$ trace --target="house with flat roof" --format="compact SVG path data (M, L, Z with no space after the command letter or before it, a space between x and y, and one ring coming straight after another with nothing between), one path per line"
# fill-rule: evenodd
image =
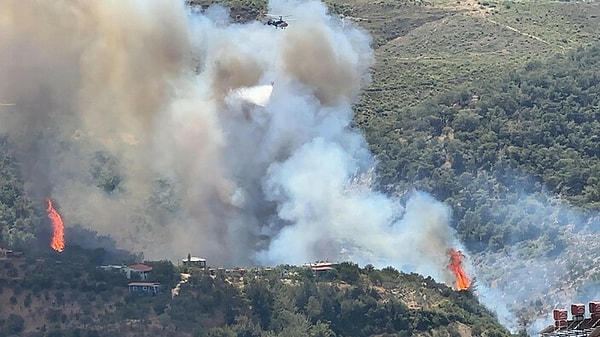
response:
M333 277L336 273L336 267L340 264L327 261L317 261L313 263L307 263L302 266L305 268L309 268L314 276L329 278Z
M187 254L189 255L185 258L181 260L184 266L196 267L201 269L206 270L206 259L205 259L198 257L191 256L191 254Z
M129 292L132 293L138 293L151 295L155 295L159 293L162 293L162 287L160 283L152 282L130 282L128 285Z
M316 273L325 272L332 270L337 264L326 261L316 261L318 262L304 264L305 267L309 267L312 271Z

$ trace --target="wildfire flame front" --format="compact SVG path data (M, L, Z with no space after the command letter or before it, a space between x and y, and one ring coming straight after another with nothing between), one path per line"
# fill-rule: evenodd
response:
M54 208L51 200L47 198L47 210L48 216L52 223L53 229L53 235L50 246L57 252L62 252L65 246L64 231L64 226L63 221L60 215Z
M453 250L455 249L450 249L448 252L450 256L450 260L449 269L454 273L456 280L458 290L467 290L471 285L471 281L464 270L462 266L462 257L464 256L461 251Z

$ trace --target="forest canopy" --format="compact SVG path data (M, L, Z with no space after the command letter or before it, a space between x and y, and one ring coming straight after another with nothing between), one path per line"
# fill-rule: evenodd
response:
M465 84L413 106L399 109L393 119L377 120L370 125L369 142L379 159L380 184L390 192L401 191L411 187L424 189L452 205L459 233L472 249L498 249L512 242L535 238L539 235L535 223L541 223L548 220L547 209L541 206L523 216L522 208L526 203L548 204L552 202L549 194L586 210L600 209L600 60L600 46L595 45L552 56L547 60L534 60L519 69L511 69L500 76L478 84Z

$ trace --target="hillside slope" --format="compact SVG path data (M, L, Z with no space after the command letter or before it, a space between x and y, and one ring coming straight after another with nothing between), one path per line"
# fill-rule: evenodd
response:
M401 194L412 188L424 189L452 206L456 231L471 251L475 274L491 293L503 294L501 299L489 298L490 307L509 307L526 326L536 319L548 320L549 311L556 305L567 305L571 301L587 302L600 295L600 288L593 286L598 274L594 270L600 226L598 184L600 180L598 138L598 59L600 2L562 1L381 1L376 3L359 1L329 1L330 9L366 29L372 36L376 59L371 83L364 91L355 107L355 125L364 132L371 149L378 159L378 183L391 194ZM260 8L255 12L266 13L265 2L255 1L244 4ZM503 321L516 329L515 315L508 315ZM586 253L580 253L581 239L587 242ZM545 283L536 282L539 274L545 275ZM515 282L524 284L515 290Z
M433 9L445 9L447 14L437 21L429 22L378 47L372 85L366 90L357 106L356 125L364 130L372 150L380 159L379 174L381 187L395 194L414 187L426 190L453 206L456 230L469 248L482 291L488 294L486 304L502 313L506 307L514 314L502 315L502 321L513 329L531 327L530 334L549 323L550 310L574 302L586 302L600 296L595 269L600 226L598 184L600 180L597 113L598 73L598 35L591 32L599 28L600 3L594 2L515 2L433 1L427 5ZM373 34L379 28L368 28Z
M425 190L452 207L453 213L452 225L467 248L483 294L489 288L504 295L484 302L491 307L498 303L518 314L524 327L537 317L545 317L555 304L576 300L585 302L600 294L596 285L600 275L593 269L598 261L599 195L598 102L598 56L600 3L596 2L504 1L499 2L449 1L356 1L328 1L330 10L370 32L375 55L371 82L355 105L354 126L363 132L378 161L377 180L380 189L391 195L401 195L414 188ZM45 227L40 196L26 196L23 187L34 183L20 179L19 168L34 171L45 163L17 163L8 148L8 136L1 143L1 247L24 248L35 239L45 242L50 230ZM17 289L28 266L38 264L21 262L6 268L7 291L2 298L12 305L13 312L0 309L0 315L17 327L20 320L9 313L25 317L21 331L37 333L44 325L29 325L42 317L32 313L52 305L51 294L38 293L44 301L34 304L35 310L19 306L27 297ZM160 308L147 316L117 310L123 289L120 282L114 294L104 288L105 303L93 309L116 322L115 331L133 331L148 323L148 329L176 328ZM113 192L119 193L119 164L110 153L97 152L88 183L101 189L98 194L110 200ZM158 178L159 197L138 203L165 206L155 213L141 212L133 220L139 235L135 240L143 240L148 217L168 218L179 202L170 198L168 183ZM229 1L232 21L247 23L267 13L265 1ZM438 322L412 332L434 335L430 327L447 329L443 312L430 315ZM67 317L67 324L55 313L49 314L57 330L76 328L80 323ZM67 152L78 133L65 142L56 133L47 138ZM487 314L468 319L451 316L453 320L474 329L474 322ZM460 300L447 293L449 304L442 299L433 306L453 305ZM86 294L61 291L64 296L79 300ZM94 273L91 269L74 277L86 280ZM216 1L189 1L192 6L207 5ZM63 270L58 263L42 273ZM308 313L303 311L296 321L304 323ZM140 306L147 309L151 302L140 299ZM581 251L581 240L587 244L585 253ZM544 275L544 283L537 282L540 272ZM131 318L125 323L118 320L123 317ZM68 288L61 280L57 287ZM514 315L502 322L513 322ZM139 317L150 317L151 324ZM244 324L236 322L234 330Z
M315 275L309 268L286 266L268 268L204 271L197 269L178 268L167 262L145 262L154 267L148 281L160 281L164 288L162 293L154 296L130 293L125 285L130 281L123 274L98 268L97 264L103 256L102 251L84 250L71 246L62 254L50 253L40 258L0 258L0 299L4 304L0 311L0 336L7 336L146 336L150 334L165 336L421 336L509 336L489 311L481 306L471 292L457 292L428 278L413 274L402 274L390 267L380 271L370 266L362 269L352 263L345 263L328 272ZM180 272L190 273L176 297L172 297L170 290L178 282Z

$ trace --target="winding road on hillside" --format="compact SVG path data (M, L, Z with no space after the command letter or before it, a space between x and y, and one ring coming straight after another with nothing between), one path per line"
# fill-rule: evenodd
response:
M484 19L484 20L512 31L528 38L530 38L543 43L550 46L557 47L561 49L565 49L565 47L560 45L554 44L538 36L528 33L522 31L514 27L494 20L489 17L494 9L482 6L474 0L467 0L460 3L455 8L466 11L467 13Z

